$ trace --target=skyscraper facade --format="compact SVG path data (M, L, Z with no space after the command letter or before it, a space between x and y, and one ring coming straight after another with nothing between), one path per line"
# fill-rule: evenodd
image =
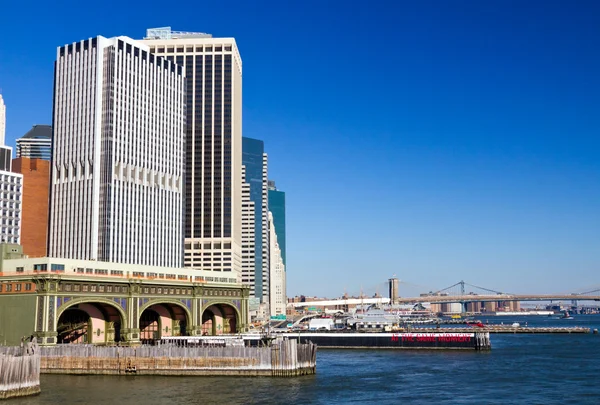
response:
M273 222L273 216L271 212L268 213L269 227L269 237L270 247L269 251L270 257L270 317L277 316L286 315L286 306L287 302L286 291L286 277L285 266L282 259L280 247L278 243L278 237L276 233L276 229Z
M269 253L268 204L268 161L266 153L264 151L264 142L260 140L244 137L242 138L242 162L246 169L246 181L250 186L250 199L254 202L255 218L255 281L254 296L262 300L261 302L268 303L268 297L270 292L269 283Z
M22 157L33 159L38 159L51 160L51 150L52 128L50 125L34 125L25 135L16 141L16 150L17 158Z
M106 38L101 36L59 47L55 64L55 81L49 234L49 256L168 267L180 267L182 262L183 183L185 140L185 85L183 67L150 53L148 46L126 37Z
M21 231L23 180L23 175L12 172L12 148L5 145L5 135L6 109L1 93L0 96L0 206L1 221L0 228L0 243L13 243L17 244L21 243Z
M4 145L5 141L6 121L6 107L1 93L0 95L0 145Z
M11 172L12 148L5 145L5 139L6 117L6 107L3 99L0 93L0 171Z
M31 159L24 157L17 157L12 163L14 173L20 173L23 177L22 207L21 214L21 244L23 248L23 253L32 257L40 257L47 256L48 201L50 176L50 161L42 159Z
M242 63L235 39L231 38L213 38L209 34L173 31L168 27L147 30L147 35L143 42L149 46L152 53L184 67L187 87L187 100L186 154L184 226L185 246L184 265L220 272L235 272L241 281L242 255L242 157Z
M242 178L243 182L242 201L242 284L250 288L250 296L255 297L255 207L254 203L250 198L250 185L246 182L245 175L245 166L242 166Z
M275 181L269 180L268 185L269 189L268 194L268 206L273 215L273 221L278 240L278 243L281 250L281 255L284 266L286 263L286 237L285 192L281 191L276 188Z

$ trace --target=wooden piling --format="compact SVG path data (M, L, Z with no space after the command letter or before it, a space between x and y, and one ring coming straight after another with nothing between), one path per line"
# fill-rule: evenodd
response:
M41 372L53 374L110 374L123 375L127 374L150 375L241 375L256 376L261 375L289 377L316 373L316 346L312 343L300 344L295 340L281 339L266 347L227 346L223 347L190 347L169 345L130 347L112 347L74 344L40 348L41 358Z
M18 347L6 347L0 349L0 399L33 395L39 394L40 390L40 354L22 354L23 349Z

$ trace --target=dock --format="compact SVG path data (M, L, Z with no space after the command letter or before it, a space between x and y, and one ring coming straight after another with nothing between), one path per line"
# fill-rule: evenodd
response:
M209 347L177 346L173 345L127 347L104 347L89 345L77 345L73 344L41 348L41 372L49 374L108 375L160 375L181 376L200 375L221 376L225 375L240 376L264 376L289 377L316 374L316 345L312 343L299 343L295 340L283 339L268 346L259 347L237 346Z
M17 397L36 395L40 393L40 358L39 354L29 354L20 347L0 347L0 400Z

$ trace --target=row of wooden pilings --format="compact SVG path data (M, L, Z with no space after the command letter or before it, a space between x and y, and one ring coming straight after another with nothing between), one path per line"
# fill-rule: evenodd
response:
M295 340L284 339L263 347L230 346L222 347L187 347L166 345L156 346L124 347L105 347L89 345L64 345L40 348L41 358L41 372L55 374L110 374L121 375L128 374L151 375L215 375L282 376L286 377L312 374L316 373L316 345L312 343L299 343Z
M40 394L40 373L41 359L39 354L29 354L21 348L1 348L6 350L0 350L0 399Z

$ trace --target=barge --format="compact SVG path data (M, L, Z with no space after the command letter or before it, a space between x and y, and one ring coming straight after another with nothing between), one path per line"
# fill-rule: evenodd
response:
M424 333L354 332L297 332L282 334L289 339L296 339L301 343L312 342L320 348L345 349L418 349L451 350L491 350L491 344L488 332L446 332Z

